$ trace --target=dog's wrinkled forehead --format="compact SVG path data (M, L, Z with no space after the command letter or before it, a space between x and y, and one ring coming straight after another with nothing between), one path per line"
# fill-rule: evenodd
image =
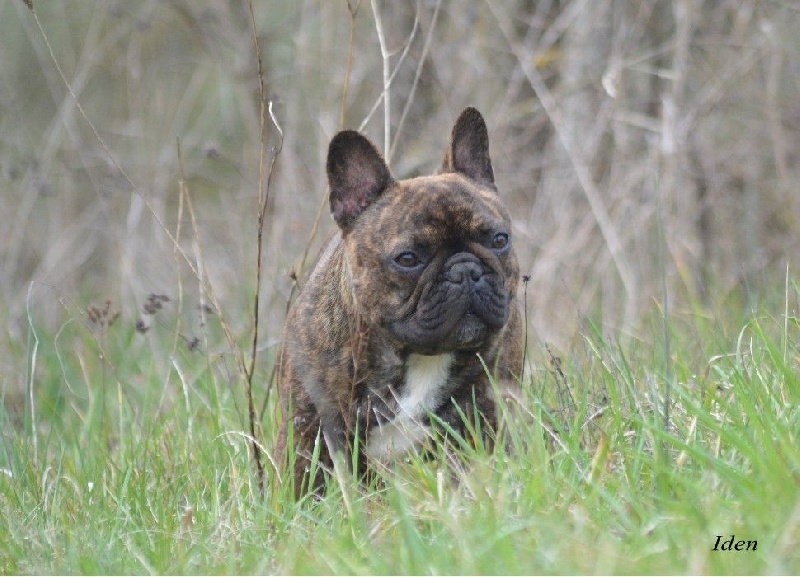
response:
M499 226L508 226L509 217L495 191L479 185L461 175L453 174L434 175L400 181L386 197L384 206L380 207L380 230L401 232L414 231L427 237L442 237L446 235L466 237L481 233L487 233ZM405 204L409 210L397 210Z

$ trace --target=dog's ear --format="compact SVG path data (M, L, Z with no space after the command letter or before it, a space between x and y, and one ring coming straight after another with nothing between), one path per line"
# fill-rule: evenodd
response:
M357 217L394 182L392 175L380 153L368 139L356 131L348 130L339 133L333 138L329 146L327 161L327 171L330 191L329 196L331 214L344 233L348 232Z
M460 173L475 181L488 186L494 188L494 175L489 152L489 144L488 131L483 117L479 111L472 107L468 107L460 114L453 127L449 147L446 152L440 173Z

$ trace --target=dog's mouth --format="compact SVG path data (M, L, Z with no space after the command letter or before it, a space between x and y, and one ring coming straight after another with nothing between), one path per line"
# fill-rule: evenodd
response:
M433 300L433 304L418 307L410 316L388 324L389 331L413 352L421 354L437 354L454 351L477 351L495 334L504 326L509 314L505 296L495 294L490 298L485 295L468 293L460 295L453 295L442 301ZM487 297L492 306L486 306Z
M469 310L455 326L451 332L453 340L457 349L464 350L476 349L483 345L491 331L489 325L485 322L473 311Z

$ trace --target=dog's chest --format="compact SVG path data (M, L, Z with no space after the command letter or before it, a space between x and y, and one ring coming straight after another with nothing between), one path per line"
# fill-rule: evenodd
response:
M407 364L403 390L398 400L398 416L410 418L419 418L429 411L435 410L442 401L442 395L446 392L452 361L452 353L429 356L410 354Z
M422 422L427 413L434 411L446 400L446 395L450 394L449 387L453 357L451 353L439 355L429 356L413 354L407 359L403 386L396 400L396 410L394 418L389 422L377 426L370 434L367 449L369 455L378 459L385 460L407 451L424 440L429 434L428 426Z

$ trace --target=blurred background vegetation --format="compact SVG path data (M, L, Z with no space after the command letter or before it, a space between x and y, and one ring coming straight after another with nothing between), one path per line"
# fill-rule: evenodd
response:
M538 0L424 0L397 2L378 1L392 83L389 91L390 163L398 178L429 173L438 167L453 120L464 106L476 105L487 118L497 181L514 217L514 241L528 285L528 317L535 340L565 344L579 334L587 318L612 331L635 332L642 318L667 302L675 311L719 307L737 316L759 300L782 294L786 275L796 270L800 244L800 5L790 0ZM241 0L78 0L35 3L37 19L21 0L0 3L0 341L0 368L5 392L24 390L27 369L18 362L33 325L56 331L72 320L87 322L87 308L110 299L132 341L152 337L135 334L136 322L152 323L142 312L150 294L165 295L188 345L205 324L209 287L213 287L235 337L246 343L254 288L260 142L265 142L267 167L281 140L272 122L261 135L259 88L249 4ZM361 128L382 148L385 141L382 59L371 2L351 0L253 1L266 93L284 136L271 187L266 222L261 347L270 352L279 340L294 270L299 279L334 226L325 203L316 234L314 222L326 194L324 163L328 141L341 127ZM172 235L203 278L200 282L176 250Z

